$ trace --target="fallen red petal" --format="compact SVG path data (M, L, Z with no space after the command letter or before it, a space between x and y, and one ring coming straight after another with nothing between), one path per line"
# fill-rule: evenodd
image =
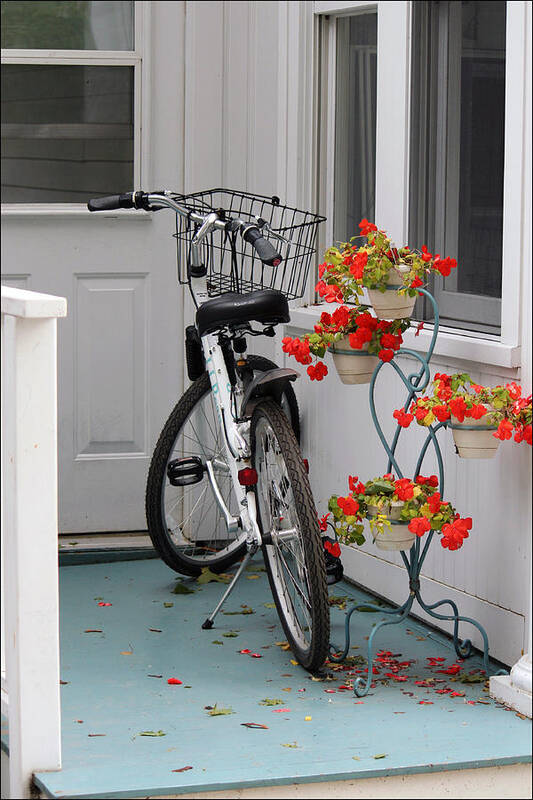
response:
M181 685L182 683L182 681L176 678L169 678L167 681L168 684L175 685Z
M193 767L191 766L184 766L184 767L172 770L172 772L184 772L193 769Z

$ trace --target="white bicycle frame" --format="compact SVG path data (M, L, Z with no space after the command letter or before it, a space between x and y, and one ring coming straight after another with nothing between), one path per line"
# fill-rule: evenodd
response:
M235 388L231 385L222 349L218 341L218 335L206 334L201 339L206 366L211 384L213 397L226 451L226 460L231 476L234 491L240 510L240 520L249 555L242 563L234 579L239 576L248 560L262 544L262 537L257 518L256 494L253 488L242 486L237 475L240 470L251 466L251 453L249 439L250 421L237 422L232 411L242 392L242 387L238 382ZM190 261L191 267L201 267L200 245L205 237L214 229L224 230L226 225L214 212L206 215L190 213L173 200L170 192L161 194L149 194L147 200L150 205L169 207L182 216L201 224L191 243ZM218 485L212 462L206 461L208 478L210 482L218 505L225 518L229 533L237 533L240 521L230 514ZM206 276L194 278L191 274L190 283L191 292L197 309L209 299ZM216 613L227 595L226 593L212 616Z

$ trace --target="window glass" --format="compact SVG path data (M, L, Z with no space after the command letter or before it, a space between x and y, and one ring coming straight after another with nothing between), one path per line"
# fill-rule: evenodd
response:
M2 67L2 179L2 203L47 202L86 202L88 197L129 191L133 185L133 66L92 66L7 64Z
M456 258L460 267L448 279L435 281L434 287L444 324L498 334L500 330L502 257L505 77L506 2L459 2L420 2L414 4L413 37L413 85L411 131L411 203L410 238L413 245L426 244L430 250ZM429 319L431 310L419 302L420 315Z
M334 236L337 241L347 241L350 237L359 233L358 224L363 217L374 220L375 195L376 109L377 25L377 12L373 12L338 18L337 23L336 82L335 115L335 187L334 210Z
M1 48L21 49L114 50L134 50L134 0L117 1L99 0L89 1L53 0L1 0Z

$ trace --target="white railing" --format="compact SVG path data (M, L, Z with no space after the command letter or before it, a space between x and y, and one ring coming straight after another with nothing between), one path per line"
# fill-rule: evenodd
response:
M3 286L1 291L2 365L2 710L9 720L9 798L29 798L32 772L61 769L60 677L59 669L57 466L57 317L66 316L66 299Z

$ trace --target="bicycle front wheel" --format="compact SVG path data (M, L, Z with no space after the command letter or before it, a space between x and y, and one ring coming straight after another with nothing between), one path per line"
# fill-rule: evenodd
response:
M277 610L284 630L294 655L304 668L314 672L322 666L328 653L329 637L329 611L325 564L317 515L307 475L296 439L286 418L275 403L266 401L259 404L254 411L251 423L252 462L258 474L257 493L259 524L267 542L263 546L264 559Z
M156 445L150 466L146 491L146 515L149 534L155 549L168 566L180 573L196 577L205 566L216 572L223 572L246 553L245 534L240 526L236 532L230 532L217 502L206 473L199 482L184 486L172 486L168 474L169 463L175 459L196 457L204 464L211 461L218 488L230 514L237 519L241 513L234 493L223 437L208 375L205 371L187 390L172 412L163 429ZM288 384L281 400L295 432L299 431L298 405L292 387ZM255 374L277 367L274 363L262 357L249 354L248 361Z

